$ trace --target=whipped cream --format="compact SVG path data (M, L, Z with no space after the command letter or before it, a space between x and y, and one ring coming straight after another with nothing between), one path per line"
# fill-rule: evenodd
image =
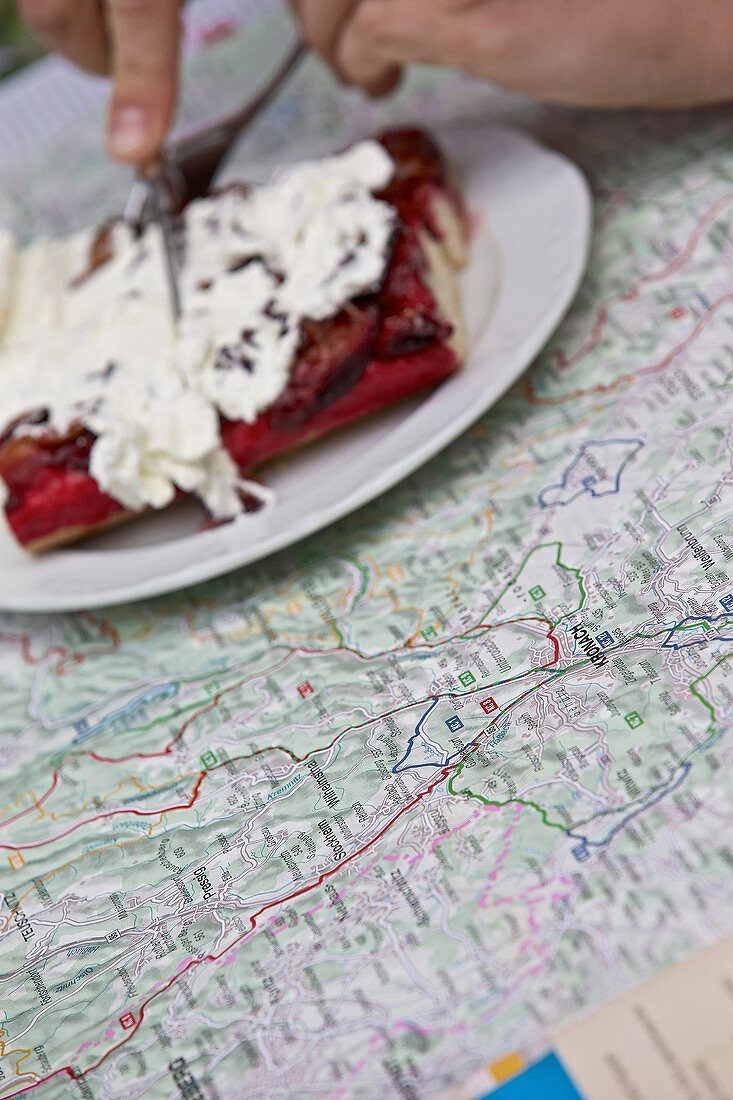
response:
M381 144L365 141L340 156L300 164L281 172L269 183L247 191L233 190L188 204L182 221L180 282L182 311L178 325L172 321L160 234L153 224L140 237L122 222L111 229L112 259L86 276L93 236L88 232L61 240L41 240L22 251L4 230L0 235L0 426L33 409L48 409L49 425L20 428L24 435L52 428L62 434L79 422L96 434L89 470L102 489L131 510L165 507L179 490L200 495L212 514L223 519L241 512L238 469L221 444L219 415L253 423L285 390L298 352L302 320L333 317L351 298L378 289L385 274L395 210L372 195L390 182L395 165Z

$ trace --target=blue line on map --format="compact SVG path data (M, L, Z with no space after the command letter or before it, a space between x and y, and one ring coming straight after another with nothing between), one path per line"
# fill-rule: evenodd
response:
M153 687L124 706L106 716L103 720L95 725L90 725L86 719L82 719L74 723L76 734L71 743L75 745L102 731L111 727L113 733L124 732L135 724L135 720L146 717L148 705L158 700L169 698L177 694L179 687L178 683L173 682L168 684L158 685Z
M712 624L724 620L730 620L731 616L727 611L717 616L689 616L671 628L660 648L678 650L701 644L709 640L705 635L698 635L689 640L678 643L672 640L676 633L685 627L685 624L701 624L705 623ZM717 633L713 641L733 641L733 622L730 623L731 628L728 633Z
M393 774L398 774L404 770L410 770L410 768L402 766L409 757L416 739L422 736L423 728L424 723L440 701L440 697L434 697L430 705L420 718L415 728L414 734L410 736L405 753L392 770ZM430 766L435 767L442 766L442 762L439 764L427 764L415 765L414 767Z
M589 847L601 848L606 846L618 832L625 828L633 819L660 801L673 791L680 787L686 778L692 766L689 761L683 765L679 777L670 785L661 790L656 796L637 808L618 824L612 828L605 838L599 841L593 841L580 834L568 829L567 834L570 838L579 841L577 859L582 863L587 857Z
M546 508L552 507L556 504L565 506L571 503L586 492L597 498L618 493L620 488L620 481L623 471L627 465L644 445L643 441L639 439L611 439L603 441L591 440L585 443L580 447L576 456L564 472L560 483L548 486L541 490L538 496L539 507ZM633 448L626 456L616 471L615 481L612 488L602 489L597 492L594 487L598 484L593 477L586 478L573 496L565 500L544 501L545 495L553 491L560 492L567 488L569 479L576 468L582 461L586 451L592 448L604 448L610 446L628 446Z
M425 767L439 768L447 766L460 759L467 748L478 744L478 736L474 737L465 743L463 747L439 762L424 761L418 764L404 764L410 755L417 737L422 736L424 723L430 714L440 701L440 697L434 697L430 706L418 721L414 734L410 736L406 750L403 756L392 769L393 774L399 774L404 771L416 770ZM492 747L496 747L504 738L509 728L509 718L505 716L505 709L501 709L496 715L491 725L490 743ZM475 691L468 691L463 693L454 693L450 694L451 699L462 698L474 695ZM506 683L512 683L511 679L505 681L497 682L496 686L501 686ZM506 718L501 726L496 725L502 718Z

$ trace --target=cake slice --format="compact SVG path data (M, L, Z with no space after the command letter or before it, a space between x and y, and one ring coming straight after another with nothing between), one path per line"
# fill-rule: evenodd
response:
M459 194L441 151L420 131L393 131L335 157L294 167L260 188L235 185L188 205L181 234L183 313L177 330L173 330L155 227L138 234L116 224L90 239L44 243L22 252L0 249L0 409L9 415L0 431L0 476L6 485L5 514L18 543L33 553L68 543L188 494L200 496L213 518L228 519L243 510L241 479L267 460L443 380L460 367L465 350L457 274L465 260L466 221Z

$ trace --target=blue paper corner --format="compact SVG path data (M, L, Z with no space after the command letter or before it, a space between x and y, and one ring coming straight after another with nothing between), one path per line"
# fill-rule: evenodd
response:
M490 1094L483 1100L584 1100L578 1091L556 1054L551 1054Z

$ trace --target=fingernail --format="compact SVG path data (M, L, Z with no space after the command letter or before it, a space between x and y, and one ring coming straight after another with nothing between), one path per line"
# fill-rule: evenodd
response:
M146 141L149 130L147 114L143 108L135 106L124 106L114 110L111 121L110 140L110 148L113 155L121 158L132 157L139 153Z

